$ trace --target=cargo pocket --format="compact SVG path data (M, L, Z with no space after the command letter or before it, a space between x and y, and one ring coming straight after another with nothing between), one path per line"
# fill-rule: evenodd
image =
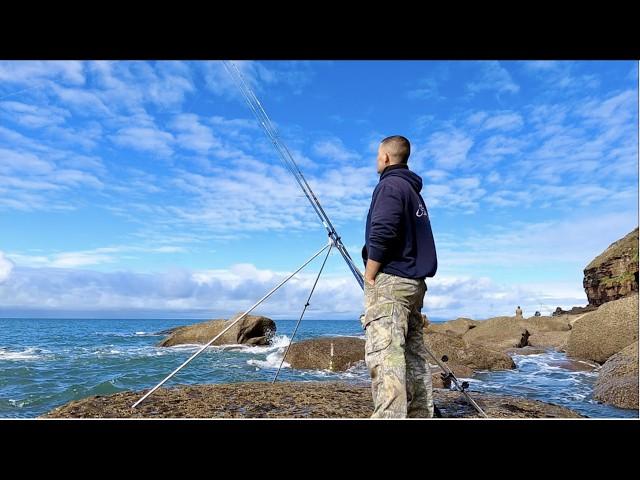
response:
M388 347L392 340L392 331L393 323L392 319L394 306L393 302L389 302L375 305L369 308L365 314L364 322L364 327L366 331L365 353L370 354L378 352Z

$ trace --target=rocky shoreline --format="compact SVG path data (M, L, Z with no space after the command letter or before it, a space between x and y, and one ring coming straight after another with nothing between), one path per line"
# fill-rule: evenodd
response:
M57 408L42 417L47 419L62 418L349 418L369 418L373 409L370 386L366 384L349 384L338 382L283 382L274 384L262 382L183 386L172 388L161 388L135 409L130 406L146 392L122 392L107 396L95 396L72 402ZM519 397L473 393L473 397L490 418L582 418L580 414L564 407ZM479 418L478 413L470 406L459 392L442 389L434 389L434 401L444 418Z
M638 228L623 239L614 243L585 268L585 288L589 301L589 306L574 308L567 312L557 309L552 316L504 316L481 320L462 318L439 324L425 324L424 342L437 358L448 357L448 367L459 377L471 377L479 371L516 369L512 355L531 355L553 350L566 353L569 358L558 366L572 370L600 369L593 396L597 401L621 408L638 409ZM158 390L147 404L134 412L128 407L142 395L135 392L125 392L105 397L93 397L70 403L52 411L47 417L257 417L294 417L361 418L370 416L372 408L369 387L328 382L285 382L276 384L248 383L190 386ZM345 371L364 359L365 340L353 337L322 337L293 343L285 360L291 368L333 371ZM474 393L474 397L496 418L576 417L580 415L565 408L526 399ZM276 329L275 321L263 316L246 316L223 335L214 345L234 344L269 345ZM166 347L183 344L204 344L228 326L237 316L229 320L214 320L167 331L168 336L157 346ZM467 417L475 415L460 393L446 390L451 383L435 367L433 381L437 405L451 417Z

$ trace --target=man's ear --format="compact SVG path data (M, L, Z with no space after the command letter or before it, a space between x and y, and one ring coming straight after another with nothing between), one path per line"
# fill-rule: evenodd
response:
M391 163L389 154L387 153L385 153L385 165L389 165Z

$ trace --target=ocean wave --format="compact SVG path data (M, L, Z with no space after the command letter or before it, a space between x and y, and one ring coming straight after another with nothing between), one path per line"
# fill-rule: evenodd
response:
M328 369L308 370L300 370L296 372L302 376L307 376L315 378L328 378L347 381L354 380L370 380L369 374L365 365L364 361L360 361L344 371L333 371Z
M145 336L163 336L163 334L156 332L135 331L137 332L95 332L95 335L101 337L112 337L125 338Z
M24 350L20 351L11 351L4 348L0 347L0 360L16 361L21 360L33 360L44 359L46 351L35 347L29 347Z
M558 352L551 352L534 355L518 356L513 357L515 363L520 374L525 377L529 375L538 375L547 373L551 375L558 374L570 377L593 377L598 375L599 367L588 370L574 370L563 366L561 362L565 362L568 360L563 356L558 354ZM591 363L583 361L576 360L576 363L580 363L591 367L595 367Z
M168 349L149 345L143 346L127 347L129 346L117 346L110 345L108 346L101 346L97 348L88 349L84 349L88 354L96 356L99 358L108 357L157 357L175 353L175 349L173 352Z
M276 335L272 340L271 344L262 346L256 345L232 344L221 346L217 346L214 348L219 348L225 351L239 351L243 353L256 354L263 354L278 351L284 351L288 345L290 340L288 336L284 335Z
M276 369L279 367L283 357L282 352L272 352L266 356L266 360L251 359L247 361L247 364L254 366L260 369ZM290 364L286 360L283 364L283 368L290 368Z

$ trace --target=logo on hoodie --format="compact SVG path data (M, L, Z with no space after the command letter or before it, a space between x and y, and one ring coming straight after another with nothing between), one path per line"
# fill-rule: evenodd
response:
M419 202L419 207L417 211L416 212L416 216L418 217L427 216L428 214L424 206L420 203Z

